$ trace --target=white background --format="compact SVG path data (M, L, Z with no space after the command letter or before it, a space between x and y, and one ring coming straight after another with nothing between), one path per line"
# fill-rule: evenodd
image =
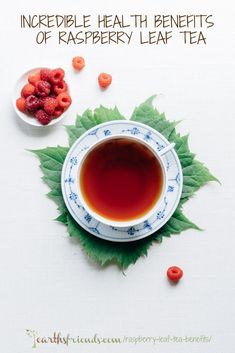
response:
M103 345L82 344L72 346L38 345L37 352L137 352L182 353L186 352L231 353L235 351L233 339L235 320L234 299L235 291L234 264L235 230L234 159L235 45L234 1L203 0L181 1L160 0L130 1L52 1L48 2L23 0L17 3L11 0L2 3L1 20L1 116L0 139L1 146L0 163L1 226L0 265L1 296L0 301L0 351L6 353L27 353L32 351L32 341L25 333L25 329L36 329L40 336L52 335L54 331L84 337L92 336L96 333L105 337L186 335L193 336L212 336L211 342L206 344L194 343ZM87 107L94 108L101 104L110 107L117 105L122 113L129 117L134 107L154 93L161 93L155 103L170 119L182 120L178 130L182 133L190 133L190 147L220 180L222 185L211 183L202 189L184 207L185 214L206 231L202 232L190 230L152 246L147 258L142 258L123 275L114 265L102 269L86 257L76 240L69 238L64 226L53 221L57 214L56 205L45 196L48 189L41 179L38 160L25 150L67 144L66 132L62 125L44 129L32 129L19 120L13 110L11 100L12 90L16 80L24 71L37 66L61 67L65 68L73 99L73 106L64 123L73 124L77 112L81 114ZM58 46L55 40L46 46L38 46L34 41L36 30L20 29L19 14L59 14L122 14L212 14L216 25L207 32L208 45L185 46L177 40L166 46L141 46L135 43L129 46ZM171 286L166 279L165 272L170 265L181 265L185 274L178 286ZM97 74L102 71L110 72L113 76L113 85L103 93L97 86ZM82 54L86 60L86 69L76 75L71 68L71 57Z

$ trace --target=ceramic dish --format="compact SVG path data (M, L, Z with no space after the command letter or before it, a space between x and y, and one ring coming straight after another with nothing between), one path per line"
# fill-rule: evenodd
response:
M170 150L162 156L162 160L165 166L166 174L166 186L164 195L153 215L143 221L139 224L134 226L118 227L107 225L98 220L89 213L83 206L79 198L78 181L78 171L80 163L89 148L96 142L112 135L135 136L142 140L159 153L162 150L170 145L170 142L162 135L155 130L143 124L126 120L126 121L121 120L119 121L113 121L101 124L83 134L74 144L68 153L63 166L61 183L64 200L70 213L77 223L90 233L105 240L120 242L125 242L138 240L148 236L158 230L167 222L174 212L179 202L182 190L183 181L181 164L174 149Z
M153 215L165 194L166 188L166 177L167 173L165 164L163 163L162 156L166 152L166 148L159 151L150 147L148 143L135 135L133 136L128 136L129 142L136 142L147 148L157 160L161 167L163 178L163 184L160 196L156 201L152 207L143 215L133 219L125 221L115 221L106 217L102 216L96 212L89 206L84 198L79 185L77 189L78 195L78 199L80 200L81 204L88 212L92 217L100 221L105 224L117 227L133 226L138 224L142 222L146 219ZM83 163L91 151L104 142L113 141L117 139L123 138L123 134L116 135L113 134L109 136L104 136L97 141L91 145L89 147L84 154L82 159L79 160L78 171L78 175L77 179L79 183L79 181ZM170 144L168 148L170 147L170 149L174 147L174 144ZM115 185L112 186L115 188Z
M12 100L13 106L16 113L24 122L30 125L38 127L43 127L43 128L57 124L60 121L65 118L66 115L69 110L69 108L59 117L55 119L51 119L53 120L47 125L43 125L39 123L36 119L29 115L18 110L16 106L16 99L20 97L22 88L28 81L27 79L29 74L33 73L43 68L35 68L30 70L29 70L22 75L20 77L17 81L15 85Z

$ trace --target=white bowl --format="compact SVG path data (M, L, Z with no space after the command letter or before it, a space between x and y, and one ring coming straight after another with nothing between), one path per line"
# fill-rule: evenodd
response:
M21 91L24 85L28 83L28 75L37 71L38 71L45 68L43 67L39 68L34 68L25 72L25 73L20 76L15 85L12 100L13 106L17 115L26 123L33 126L40 127L45 127L54 125L66 117L69 108L60 116L58 118L52 119L52 121L47 125L43 125L38 122L34 117L26 113L24 113L18 110L16 106L16 101L20 96L21 98Z

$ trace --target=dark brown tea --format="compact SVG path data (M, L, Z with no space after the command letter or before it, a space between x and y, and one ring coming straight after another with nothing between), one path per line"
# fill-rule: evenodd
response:
M97 146L88 154L81 167L80 180L80 185L82 194L88 206L99 215L114 221L127 221L142 217L151 209L160 197L163 185L163 174L161 164L154 155L146 146L135 140L121 137L105 141Z

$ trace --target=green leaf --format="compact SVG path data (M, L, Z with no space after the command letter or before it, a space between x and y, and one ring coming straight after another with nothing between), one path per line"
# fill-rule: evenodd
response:
M49 147L44 149L36 150L29 150L32 152L39 158L40 162L40 167L44 174L43 179L47 184L50 187L51 191L46 195L50 198L57 204L59 212L68 212L64 202L62 194L61 185L61 174L64 161L68 152L69 148L65 147L58 146L56 147Z
M179 122L166 120L165 114L160 113L153 107L152 103L155 96L152 96L133 111L131 119L148 125L161 133L170 141L175 143L175 148L182 166L183 174L183 190L180 202L176 210L173 215L163 227L149 237L134 242L120 243L106 241L96 237L86 231L75 222L68 212L63 199L61 187L61 174L63 163L68 152L69 148L59 146L31 151L39 157L44 180L51 190L47 195L57 204L60 214L56 220L66 225L70 236L76 237L84 250L90 257L102 266L112 263L117 264L122 270L126 269L129 265L134 264L140 257L147 256L148 248L155 242L161 242L164 237L169 237L173 234L180 234L182 231L190 229L201 230L198 226L193 223L184 215L182 210L184 203L188 201L194 194L198 190L204 185L210 181L218 181L203 164L195 159L195 154L190 151L188 140L188 135L182 136L176 132L176 126ZM75 125L65 126L69 136L69 145L71 146L83 133L92 128L96 128L98 124L108 121L125 119L120 113L117 108L109 109L101 106L93 111L88 109L81 116L77 116Z
M70 125L65 126L65 127L69 136L69 145L72 146L75 141L87 130L82 126L79 127L71 125Z
M89 257L98 262L102 266L112 262L117 263L119 267L123 270L127 268L130 264L134 264L140 256L147 256L147 251L153 241L149 237L144 240L140 240L135 242L119 243L103 240L87 232L74 221L72 217L68 214L67 218L68 226L68 232L70 236L74 236L78 238L80 243L85 251Z
M55 220L64 224L67 225L68 221L67 223L67 213L68 215L67 211L66 209L66 211L59 215Z
M155 233L153 235L154 239L161 241L164 236L169 237L173 234L178 234L185 230L190 229L201 230L198 226L193 223L185 216L183 214L179 206L166 224Z
M59 192L55 190L50 191L47 195L47 196L51 199L57 204L58 208L59 211L62 212L62 213L67 211L66 204L65 206L64 200L62 195L62 191Z
M214 177L206 167L200 162L196 160L192 161L194 162L188 164L188 165L183 167L183 189L181 197L181 199L188 198L192 196L196 191L210 181L217 181L218 183L218 179Z
M45 163L49 161L52 162L54 162L61 167L62 166L67 154L70 148L66 147L56 146L58 147L48 147L44 149L34 150L29 150L29 151L34 153L35 154L39 157L41 163ZM50 166L51 167L52 167L51 163Z
M197 226L188 220L182 213L180 209L177 209L169 221L160 230L149 237L134 242L116 243L100 239L91 234L86 231L75 222L72 217L68 214L67 218L68 230L70 236L77 236L85 252L92 258L102 265L112 262L116 262L122 270L126 269L130 264L134 264L140 256L147 256L147 252L153 241L154 240L162 241L163 235L168 237L173 234L178 234L182 231L190 228L200 230Z
M176 132L175 128L177 124L175 121L171 122L166 119L165 114L161 114L152 106L152 102L155 96L152 96L138 107L134 111L131 118L133 120L144 123L152 127L156 130L163 134L168 140L175 143L175 149L177 153L183 169L183 190L181 198L181 205L189 199L200 187L204 186L207 182L212 181L219 181L209 171L202 163L195 160L195 154L190 151L188 143L188 135L182 136Z
M92 128L102 123L109 121L117 120L121 120L125 119L120 113L116 107L113 109L109 109L102 106L99 106L101 107L95 109L94 113L90 110L89 109L84 112L82 116L77 115L75 126L73 125L66 126L66 129L68 133L69 137L69 145L71 146L83 133Z
M176 134L175 130L175 126L179 123L175 121L171 122L167 120L166 119L164 114L160 114L152 105L152 100L153 100L155 96L152 96L138 107L136 108L135 109L130 119L138 122L143 123L153 128L159 132L164 136L171 141L173 141Z

